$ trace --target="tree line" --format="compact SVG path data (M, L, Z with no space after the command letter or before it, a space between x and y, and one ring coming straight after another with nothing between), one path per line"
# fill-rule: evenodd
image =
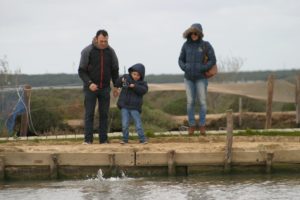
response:
M11 86L28 84L34 87L55 86L81 86L82 82L77 74L41 74L37 75L17 74L6 74L6 80L11 80L7 86ZM210 78L211 82L237 82L260 81L266 81L268 76L272 74L278 79L288 80L286 81L294 82L296 75L300 73L300 70L292 69L290 70L264 71L258 71L226 72L221 72L211 79ZM161 74L157 75L155 74L151 74L146 76L146 80L149 83L179 83L183 82L183 74Z

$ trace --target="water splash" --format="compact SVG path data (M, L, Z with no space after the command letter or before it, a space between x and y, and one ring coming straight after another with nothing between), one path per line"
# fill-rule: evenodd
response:
M104 176L103 178L104 175L101 168L100 168L97 173L97 179L101 181L105 180Z
M87 177L87 181L95 181L99 182L98 181L102 182L109 181L109 182L116 181L126 180L130 180L132 178L128 178L128 177L123 170L121 170L119 171L119 175L115 177L111 177L107 178L104 177L104 173L101 168L99 169L98 169L96 177L92 178Z
M121 178L120 176L121 179L126 178L127 178L126 174L125 173L123 170L120 170L120 172Z

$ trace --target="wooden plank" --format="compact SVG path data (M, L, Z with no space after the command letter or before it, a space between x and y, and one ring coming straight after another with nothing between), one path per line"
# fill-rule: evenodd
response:
M224 152L209 152L205 153L201 152L190 152L192 153L187 152L185 153L176 153L176 161L175 161L177 165L207 165L211 164L214 165L219 164L223 164L224 162Z
M8 152L2 154L4 157L4 161L6 166L16 166L20 165L27 166L25 165L33 166L37 166L50 165L51 154L49 153L30 153L12 152Z
M166 166L168 165L168 161L167 154L166 152L162 153L150 153L136 152L136 166Z
M255 152L232 152L232 164L265 164L266 160L266 154L261 152L257 152L259 151Z
M177 166L184 165L198 165L204 164L202 165L209 164L217 164L224 163L224 153L222 152L210 152L206 153L198 152L188 152L184 153L176 153L175 162ZM168 158L167 153L147 153L137 152L136 155L136 165L139 166L168 166Z
M85 166L110 166L112 161L109 158L110 153L63 153L59 154L56 154L57 160L57 165L64 165ZM52 154L48 153L22 153L13 152L9 153L2 153L3 158L5 165L14 166L27 166L25 165L34 166L46 165L53 166L53 161ZM134 153L116 153L114 157L114 164L122 166L134 166Z
M300 150L282 150L278 151L275 151L274 154L273 163L300 163Z
M62 165L81 166L110 166L114 164L116 165L125 166L134 166L134 153L117 153L113 154L109 153L60 153L62 154L58 154L58 165ZM114 155L114 161L111 160L111 156L109 155Z
M133 152L131 153L115 153L115 159L116 159L115 161L116 165L121 166L134 166L135 164L135 153Z

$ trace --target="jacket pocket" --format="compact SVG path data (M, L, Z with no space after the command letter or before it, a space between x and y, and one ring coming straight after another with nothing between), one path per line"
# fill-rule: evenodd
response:
M191 64L186 64L185 73L188 78L192 78L193 74L193 72Z

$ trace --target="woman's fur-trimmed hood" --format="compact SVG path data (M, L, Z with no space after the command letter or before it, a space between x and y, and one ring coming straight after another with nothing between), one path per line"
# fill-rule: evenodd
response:
M183 37L187 39L192 32L197 32L200 36L203 32L201 24L197 23L194 23L196 24L192 24L183 34Z

